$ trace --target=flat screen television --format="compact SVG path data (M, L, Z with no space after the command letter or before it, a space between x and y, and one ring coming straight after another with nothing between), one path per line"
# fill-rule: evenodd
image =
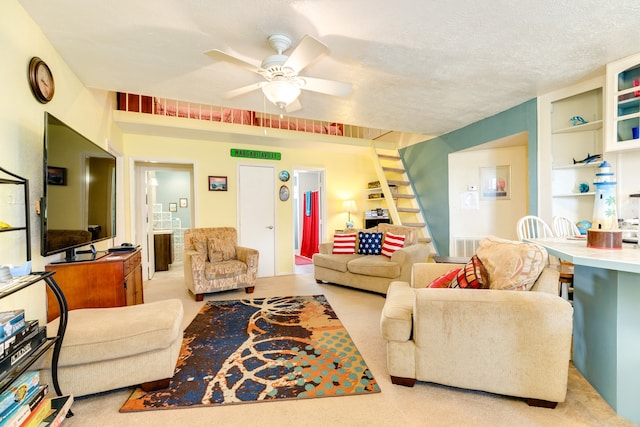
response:
M65 252L64 262L72 262L96 259L96 252L92 243L115 237L116 227L116 160L114 156L85 137L49 113L45 112L44 143L44 193L41 203L41 254L45 256ZM90 245L90 250L76 250L78 247Z

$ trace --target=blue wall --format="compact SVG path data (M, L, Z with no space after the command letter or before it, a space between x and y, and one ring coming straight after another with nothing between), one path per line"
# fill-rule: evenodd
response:
M449 210L448 187L448 154L523 132L528 132L529 205L532 215L538 212L537 195L538 191L537 160L537 99L532 99L511 109L436 138L401 149L400 154L419 205L426 218L427 226L432 237L435 248L439 255L449 255Z

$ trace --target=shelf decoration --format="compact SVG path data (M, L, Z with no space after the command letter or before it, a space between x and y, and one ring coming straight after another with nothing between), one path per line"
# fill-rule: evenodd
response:
M588 123L583 117L579 116L574 116L570 118L570 122L571 121L573 126L577 126Z
M609 249L618 249L622 248L622 231L618 229L618 219L616 207L616 183L615 173L611 170L611 166L607 161L603 161L597 170L596 176L594 180L595 190L595 200L593 214L592 226L587 231L587 247Z
M598 154L590 155L590 153L587 153L587 155L584 159L576 161L574 157L573 162L574 165L579 164L588 164L596 161L602 158L602 154Z

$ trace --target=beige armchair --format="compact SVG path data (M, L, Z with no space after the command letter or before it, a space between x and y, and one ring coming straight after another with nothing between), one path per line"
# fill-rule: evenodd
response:
M244 288L248 294L253 292L257 276L259 254L257 250L244 247L237 246L237 230L232 227L220 227L216 228L199 228L184 230L184 273L185 283L187 287L195 297L196 301L202 301L206 293L218 292L233 289Z
M391 283L381 317L381 332L387 343L387 363L393 384L413 386L416 380L525 398L530 405L552 407L566 398L572 329L572 305L558 296L558 272L546 267L529 291L487 289L425 288L434 279L461 264L414 263L411 283L397 281Z

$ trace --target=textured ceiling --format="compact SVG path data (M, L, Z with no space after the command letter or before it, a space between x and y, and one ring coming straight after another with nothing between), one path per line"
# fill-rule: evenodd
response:
M270 34L284 33L297 42L307 33L328 45L331 52L302 71L301 75L351 82L354 88L346 100L306 91L299 97L303 106L294 116L430 135L442 134L497 113L542 94L602 73L605 64L640 51L640 3L636 0L535 0L436 1L432 0L256 0L252 1L184 0L139 1L135 0L19 0L73 71L87 87L151 95L194 102L270 111L259 90L231 100L222 99L221 93L262 80L260 76L237 66L211 59L203 53L214 48L258 62L273 52L265 41Z

